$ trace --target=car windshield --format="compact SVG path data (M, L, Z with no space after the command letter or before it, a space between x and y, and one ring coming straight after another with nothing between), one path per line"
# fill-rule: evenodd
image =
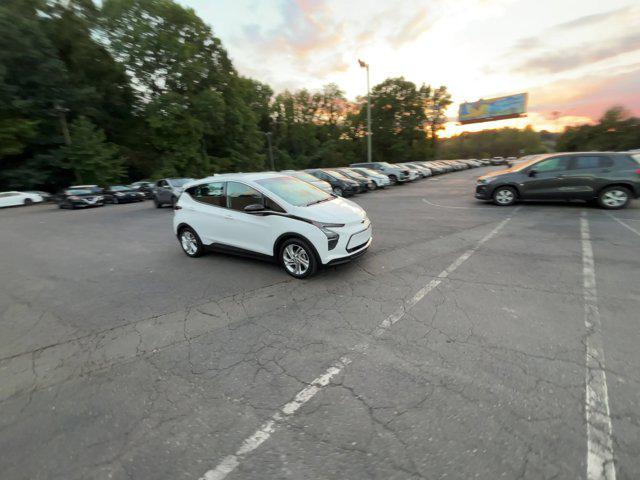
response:
M395 167L387 162L380 162L380 165L382 165L386 167L392 168L396 168Z
M92 191L88 189L69 189L64 192L68 195L85 195L92 194Z
M188 178L176 178L174 179L169 179L168 182L171 186L178 187L180 187L184 185L194 179Z
M122 186L117 185L119 186L111 186L110 189L112 191L127 191L132 189L130 187Z
M635 154L631 154L632 159L636 162L639 163L640 163L640 153L633 153Z
M294 177L304 181L313 183L315 182L319 182L320 180L312 175L305 172L292 172L287 174L290 175Z
M306 206L334 199L333 196L306 182L293 177L277 177L258 180L257 183L267 190L291 205L298 206Z
M325 172L330 175L336 178L341 180L345 180L349 181L350 179L346 176L337 171L333 170L326 170Z

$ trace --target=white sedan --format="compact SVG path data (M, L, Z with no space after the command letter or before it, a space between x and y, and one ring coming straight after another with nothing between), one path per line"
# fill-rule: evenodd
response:
M0 192L0 207L6 207L22 205L30 205L34 203L38 203L43 202L43 198L40 194L14 191L7 192Z

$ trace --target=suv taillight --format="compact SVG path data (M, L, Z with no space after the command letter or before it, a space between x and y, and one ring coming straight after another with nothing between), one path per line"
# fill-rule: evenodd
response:
M639 175L640 175L640 169L638 169L634 172Z

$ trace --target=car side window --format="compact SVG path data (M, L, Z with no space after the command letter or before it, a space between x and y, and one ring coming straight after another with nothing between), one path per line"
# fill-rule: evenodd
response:
M264 204L264 198L262 194L253 188L238 182L227 182L227 190L226 194L227 198L227 207L233 210L243 211L246 206L254 204Z
M162 180L157 183L158 188L159 187L164 187L168 186L168 183L164 180Z
M593 169L601 167L604 165L604 158L599 156L595 156L578 156L573 159L572 169L576 170L587 169Z
M567 169L568 165L569 157L552 157L539 162L532 166L532 170L542 173L543 172L548 172L563 171Z
M201 184L193 187L188 190L189 195L197 201L220 207L226 207L226 199L224 189L224 182L213 182L211 183Z

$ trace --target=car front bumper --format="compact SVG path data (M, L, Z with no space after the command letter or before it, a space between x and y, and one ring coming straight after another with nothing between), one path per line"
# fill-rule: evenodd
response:
M490 200L492 196L493 190L489 188L489 185L483 184L478 184L480 185L476 185L475 197L476 199L485 200Z

